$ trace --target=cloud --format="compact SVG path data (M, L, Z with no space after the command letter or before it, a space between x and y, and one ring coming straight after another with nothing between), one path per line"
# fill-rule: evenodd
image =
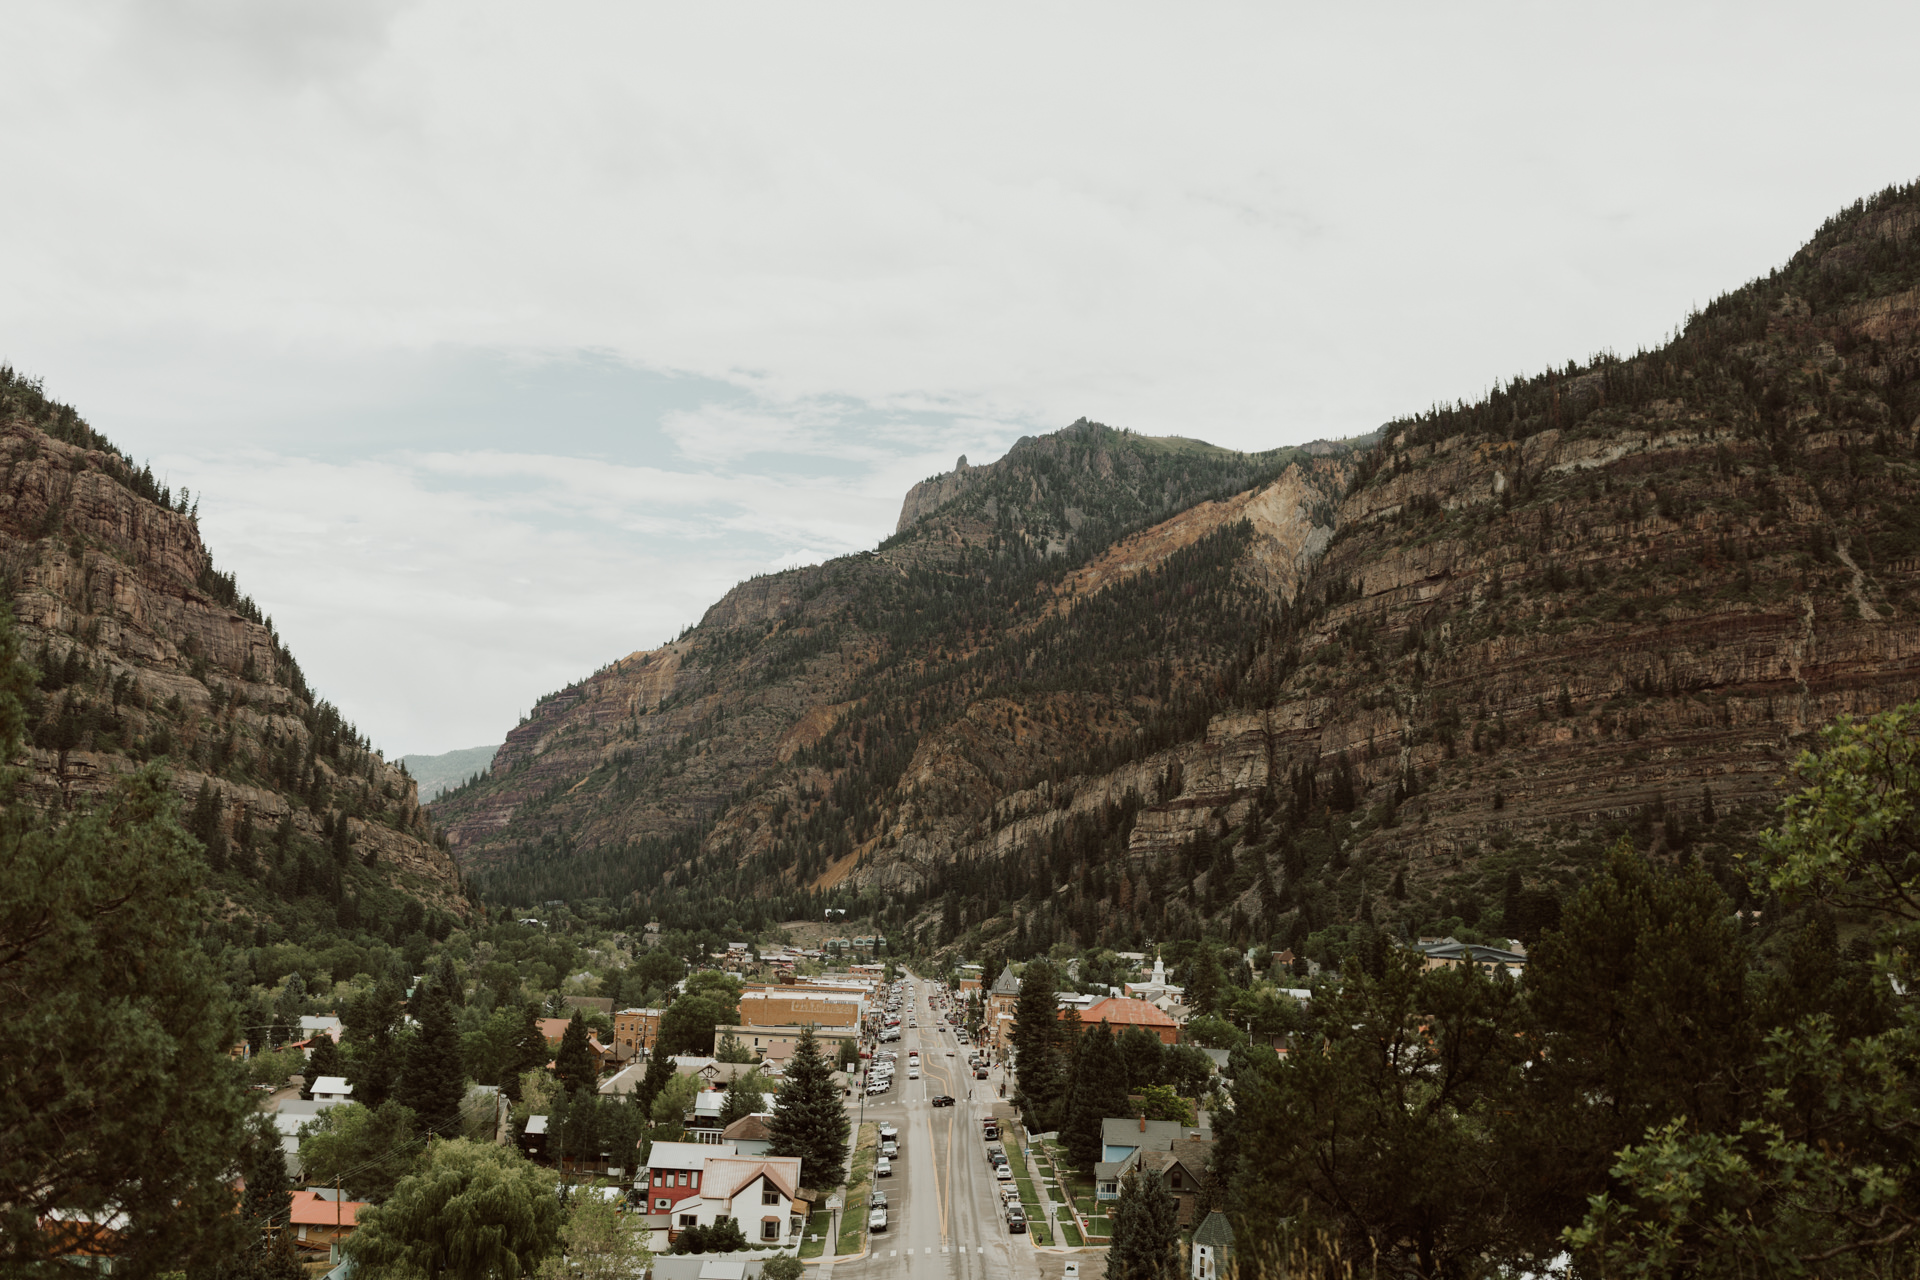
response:
M683 624L737 576L883 537L912 481L1080 417L1249 448L1348 433L1571 356L1656 341L1691 307L1779 262L1835 207L1914 172L1907 50L1920 35L1912 5L1859 4L1812 25L1798 6L1615 5L1607 16L1535 6L975 6L942 12L873 5L632 6L600 0L531 8L498 0L73 0L0 9L0 43L26 51L0 80L9 179L0 217L0 357L41 375L113 438L212 495L203 510L222 556L244 558L248 588L298 609L312 663L376 734L428 750L483 739L474 721ZM1846 104L1840 129L1807 102Z

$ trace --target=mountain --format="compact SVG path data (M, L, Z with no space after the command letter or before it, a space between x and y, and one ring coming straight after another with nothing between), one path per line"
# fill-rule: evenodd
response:
M915 486L896 534L872 553L741 584L674 645L629 656L542 702L501 748L488 777L435 805L476 879L509 899L606 896L672 921L713 924L851 900L920 941L1030 950L1071 935L1087 945L1197 936L1205 927L1331 960L1367 927L1528 937L1615 838L1710 866L1739 900L1738 857L1778 800L1784 771L1818 725L1920 695L1920 191L1908 186L1844 209L1782 267L1712 302L1657 349L1578 361L1382 427L1376 441L1243 456L1188 441L1154 441L1084 423Z
M38 383L0 368L0 579L15 616L22 655L38 672L23 785L36 805L71 808L105 791L115 778L153 760L167 764L183 804L182 821L205 842L226 922L300 932L311 926L376 929L468 915L469 907L457 869L418 803L414 782L308 688L299 664L261 610L211 561L186 490L175 495L91 429L72 408L47 399Z
M464 865L496 888L515 882L543 897L626 894L700 876L689 892L804 896L844 879L852 855L878 838L895 789L918 746L964 730L982 763L945 823L963 830L987 815L999 793L986 776L1056 771L1059 760L1005 713L1037 680L1065 696L1094 670L1080 660L1115 593L1206 591L1209 598L1246 598L1244 611L1187 626L1194 650L1156 679L1169 697L1127 689L1137 673L1111 670L1111 689L1082 691L1083 714L1061 732L1104 759L1148 753L1215 702L1212 679L1243 660L1238 632L1292 585L1300 567L1325 540L1350 451L1336 446L1244 454L1191 441L1143 437L1083 421L1050 436L1022 439L1000 461L927 482L907 501L902 530L870 552L742 583L674 644L629 656L540 702L500 749L488 778L444 796L433 805ZM1172 652L1182 643L1169 636L1135 641ZM929 507L928 486L950 490Z
M463 783L489 767L498 749L497 745L461 749L436 755L407 755L400 758L400 763L415 780L421 803L430 802L444 792Z

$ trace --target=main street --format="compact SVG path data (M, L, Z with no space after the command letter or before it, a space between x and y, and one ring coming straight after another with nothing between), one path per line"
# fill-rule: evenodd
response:
M967 1062L970 1049L959 1044L953 1028L931 1005L927 981L909 978L914 994L902 1007L902 1040L880 1047L898 1052L893 1088L880 1096L864 1099L864 1120L898 1126L900 1150L890 1177L874 1179L873 1186L886 1193L889 1203L889 1229L870 1236L868 1257L834 1264L835 1280L902 1276L946 1280L1035 1280L1043 1273L1028 1234L1011 1235L999 1207L999 1187L988 1161L981 1128L1004 1077L1000 1066L990 1070L988 1080L975 1080ZM921 1079L909 1079L910 1053L917 1048L921 1056ZM952 1107L932 1107L929 1099L943 1094L957 1099ZM855 1121L862 1119L862 1095L849 1102Z

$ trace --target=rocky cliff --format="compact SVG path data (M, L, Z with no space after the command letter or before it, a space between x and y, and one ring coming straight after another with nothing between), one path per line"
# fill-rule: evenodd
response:
M231 912L243 914L319 913L350 921L401 894L449 913L466 914L458 872L419 808L412 778L386 761L307 688L297 663L258 608L213 566L184 493L177 500L63 407L8 370L0 374L0 571L14 613L23 656L40 677L30 715L25 787L42 806L72 807L146 761L169 766L189 825L208 845Z
M540 707L497 757L492 778L444 806L461 848L503 893L626 896L641 909L700 920L756 895L796 911L829 894L863 902L891 927L1000 947L1193 936L1205 925L1332 958L1356 929L1529 931L1613 839L1707 863L1740 900L1739 855L1779 798L1783 771L1817 725L1920 695L1920 250L1911 188L1844 210L1783 268L1715 301L1658 350L1592 359L1503 385L1485 399L1387 425L1370 447L1242 457L1190 441L1148 440L1083 424L915 487L898 532L874 553L742 585L679 644L623 660Z

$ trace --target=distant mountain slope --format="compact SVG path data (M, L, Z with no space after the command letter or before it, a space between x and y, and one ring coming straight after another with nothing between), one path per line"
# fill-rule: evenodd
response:
M498 745L461 749L436 755L409 755L401 757L399 762L416 781L421 803L429 803L444 792L465 782L489 768L498 749Z
M380 928L385 917L422 919L421 907L464 916L468 908L456 868L419 807L413 781L381 756L328 704L309 691L297 661L251 599L211 563L185 490L175 496L90 429L70 407L49 402L36 383L0 369L0 580L17 620L23 654L41 673L30 715L27 786L43 806L72 806L145 761L162 760L172 769L187 825L206 845L230 917Z
M541 703L500 749L489 778L435 803L462 861L493 886L539 883L541 896L627 892L659 884L670 868L725 868L714 889L785 896L813 892L854 849L874 839L903 769L924 737L956 727L1029 664L1008 648L1028 633L1049 635L1049 654L1066 654L1080 600L1175 560L1212 563L1224 554L1199 534L1143 540L1126 564L1109 558L1117 541L1211 502L1243 503L1251 489L1270 495L1254 512L1259 531L1223 528L1224 507L1210 506L1195 518L1211 536L1255 556L1259 569L1243 580L1228 567L1213 590L1270 598L1289 587L1310 543L1327 537L1346 452L1334 446L1246 455L1193 442L1150 439L1083 421L1053 435L1026 439L935 502L909 503L905 529L872 552L740 584L674 645L627 657ZM1082 747L1097 752L1124 751L1194 711L1185 702L1086 722ZM1203 661L1197 655L1161 681L1203 701L1213 665L1238 661L1237 639ZM805 838L790 828L794 794L822 789ZM989 738L1014 741L1021 730L997 713ZM786 799L778 832L751 815ZM919 700L909 713L892 704L906 688ZM849 765L819 763L852 752Z
M719 924L749 894L794 911L824 892L862 900L894 929L1021 952L1070 935L1087 944L1196 936L1205 925L1331 959L1369 928L1528 934L1613 838L1708 863L1738 898L1737 859L1812 727L1920 695L1920 191L1903 187L1842 211L1781 269L1715 301L1658 350L1576 363L1500 386L1488 398L1389 424L1368 451L1221 458L1217 451L1172 449L1084 424L918 486L879 552L741 585L675 646L627 658L544 703L503 747L488 780L445 804L462 849L497 891L524 896L629 895L636 910Z

